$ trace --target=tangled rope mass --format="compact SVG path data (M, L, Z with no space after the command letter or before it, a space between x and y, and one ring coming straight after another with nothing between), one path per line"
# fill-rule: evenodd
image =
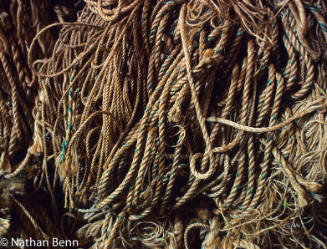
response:
M32 115L15 118L25 106L14 93L14 83L7 88L3 83L0 99L3 106L12 112L12 135L8 136L7 112L3 111L0 130L5 148L0 155L13 165L4 174L4 178L15 179L28 173L35 190L45 187L51 207L54 226L62 237L76 236L82 248L322 248L326 248L327 214L325 210L327 129L326 64L327 25L326 21L327 1L291 0L200 0L149 1L141 0L85 0L85 6L78 12L76 20L66 20L57 15L58 21L42 27L34 36L26 50L26 77L36 80ZM9 142L28 130L33 143L24 142L26 156L18 162L12 162L10 151L17 148ZM42 51L42 42L52 31L56 31L48 52ZM5 51L0 58L6 72ZM12 105L5 105L6 97L11 96ZM45 236L52 236L38 227L38 231ZM8 43L3 40L2 44L3 52ZM15 101L23 106L15 107ZM27 123L26 128L19 126Z
M2 0L0 3L0 75L1 79L0 88L0 171L1 180L0 181L1 189L0 193L1 207L0 211L1 215L1 237L8 232L13 236L18 231L17 238L20 232L15 227L19 222L28 224L31 219L35 220L30 213L36 216L31 209L35 210L35 207L29 208L30 212L24 207L31 205L29 198L35 197L33 191L27 191L25 188L25 180L33 178L36 169L35 165L29 167L26 172L28 176L23 177L19 176L19 172L24 168L20 164L25 165L28 161L32 164L36 158L30 159L29 153L25 158L26 153L31 142L34 124L34 117L30 114L34 105L34 98L38 93L36 80L27 64L27 56L30 44L35 35L44 27L54 22L66 20L66 15L70 15L77 11L68 8L61 4L48 1L39 1L35 0L27 1L12 1ZM52 30L42 34L37 41L35 51L41 56L47 57L51 54L57 31ZM25 233L37 239L38 235L34 233L35 228L25 224L23 229ZM49 220L43 218L50 230ZM42 209L34 213L47 213Z

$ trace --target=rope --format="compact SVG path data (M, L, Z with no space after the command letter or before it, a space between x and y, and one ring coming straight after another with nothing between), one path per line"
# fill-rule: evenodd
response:
M195 228L206 228L199 232L199 243L205 248L262 248L272 244L290 248L304 247L308 240L315 248L324 238L318 233L319 227L308 229L307 215L324 204L323 190L326 183L326 67L326 4L322 1L296 0L290 1L206 0L202 1L86 0L75 20L65 20L65 9L55 7L58 22L53 21L47 26L39 24L41 17L35 1L31 1L31 13L38 28L26 43L22 40L28 35L19 19L24 15L24 1L17 1L15 16L11 22L17 26L13 39L8 39L4 34L5 27L0 27L1 88L0 93L1 108L0 131L2 168L11 168L4 177L11 178L23 175L37 159L38 174L34 176L34 183L37 190L45 186L50 197L54 220L59 224L60 212L83 218L76 234L83 243L90 242L94 248L166 248L181 247L190 248L196 246L189 234ZM187 207L199 206L200 199L208 203L208 217L200 218L194 210L180 216ZM19 144L27 150L25 157L17 163L13 159ZM36 94L29 103L27 89ZM26 87L20 86L21 81L31 81ZM325 225L323 210L319 221ZM58 203L57 191L62 195Z

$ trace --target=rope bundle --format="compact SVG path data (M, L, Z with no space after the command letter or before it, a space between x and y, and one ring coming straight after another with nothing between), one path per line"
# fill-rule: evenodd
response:
M40 197L40 193L35 189L30 189L27 182L33 180L38 168L36 164L37 158L31 159L30 153L26 153L31 143L34 123L34 119L31 114L34 104L34 100L37 93L37 83L27 62L27 56L30 44L35 35L44 27L59 20L67 19L67 15L71 15L76 11L63 5L49 1L43 1L33 0L29 1L21 0L14 1L2 0L0 4L0 178L0 199L1 203L0 214L0 233L2 237L10 235L14 238L25 238L45 239L43 229L36 223L46 224L45 231L55 237L62 238L60 233L50 231L55 228L44 205L36 208L29 201L37 196ZM56 31L42 33L37 41L35 51L41 56L47 57L51 54L53 45L56 38ZM19 174L27 163L31 163L24 178ZM41 218L37 214L42 214Z
M324 52L327 40L326 5L325 1L246 1L204 0L146 1L86 0L86 5L78 15L76 22L55 23L43 29L33 39L28 52L28 65L38 83L38 93L33 111L33 143L29 148L25 159L8 178L27 170L34 157L42 158L38 163L42 173L34 178L37 186L47 185L54 215L58 215L61 203L56 196L56 189L60 188L64 196L63 206L71 216L84 219L76 234L82 243L93 248L195 248L198 244L204 248L223 248L302 247L324 248L326 227L324 191L326 182L326 56ZM36 44L44 34L57 27L61 28L51 54L47 60L37 53Z
M27 63L27 53L30 43L35 35L45 26L59 19L53 16L54 12L51 8L53 4L48 1L39 1L35 0L27 1L8 1L4 0L1 2L0 15L0 55L1 65L0 69L1 83L0 94L1 108L0 131L1 154L0 163L1 175L9 172L16 168L19 163L23 160L26 149L30 144L30 140L33 132L34 120L30 113L33 107L34 100L36 93L36 79L32 76L32 72ZM55 38L54 32L45 32L36 42L37 46L36 50L39 55L47 57L51 54L52 49ZM48 16L45 12L49 7Z
M3 0L0 5L0 176L11 173L23 159L32 136L33 120L32 116L28 115L31 111L33 107L34 97L36 92L35 85L35 81L28 66L26 57L29 43L40 28L49 24L49 20L39 15L38 11L48 7L47 3L40 4L37 8L34 1L27 2L21 1L7 1ZM1 221L0 219L1 233L2 238L7 233L9 229L12 231L12 217L15 207L14 195L22 196L24 193L24 185L25 179L0 179ZM41 56L51 52L50 48L45 48L43 41L51 39L51 35L47 32L38 43L38 51Z

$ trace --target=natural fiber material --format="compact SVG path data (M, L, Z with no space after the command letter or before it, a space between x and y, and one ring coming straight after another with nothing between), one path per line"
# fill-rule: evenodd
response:
M203 0L147 1L85 0L86 4L75 21L55 23L40 30L30 43L27 60L29 69L38 84L33 115L33 144L28 148L26 157L15 170L8 170L7 178L12 178L24 171L31 172L31 162L37 158L41 174L33 177L36 187L46 186L54 220L61 220L68 228L73 227L84 248L234 248L325 248L327 243L325 202L326 174L326 54L327 30L325 1ZM60 32L51 49L51 54L47 59L39 52L38 43L45 35L59 28Z
M0 200L1 204L0 211L0 232L1 238L11 236L15 238L24 238L45 239L39 231L43 231L39 224L49 227L44 231L61 239L62 235L50 232L54 227L45 206L41 205L35 209L35 199L41 195L39 189L25 186L32 184L39 176L41 171L36 164L39 158L31 158L28 148L31 144L33 133L34 119L31 113L34 106L35 97L38 93L38 84L27 62L27 56L30 44L35 35L44 27L51 23L66 19L76 11L57 2L32 0L31 1L21 0L14 1L2 0L0 4L0 178ZM53 44L57 38L56 32L52 30L42 34L36 42L34 51L43 57L48 57L52 52ZM43 214L42 221L36 216ZM25 169L26 174L20 174ZM24 167L29 164L28 168Z

